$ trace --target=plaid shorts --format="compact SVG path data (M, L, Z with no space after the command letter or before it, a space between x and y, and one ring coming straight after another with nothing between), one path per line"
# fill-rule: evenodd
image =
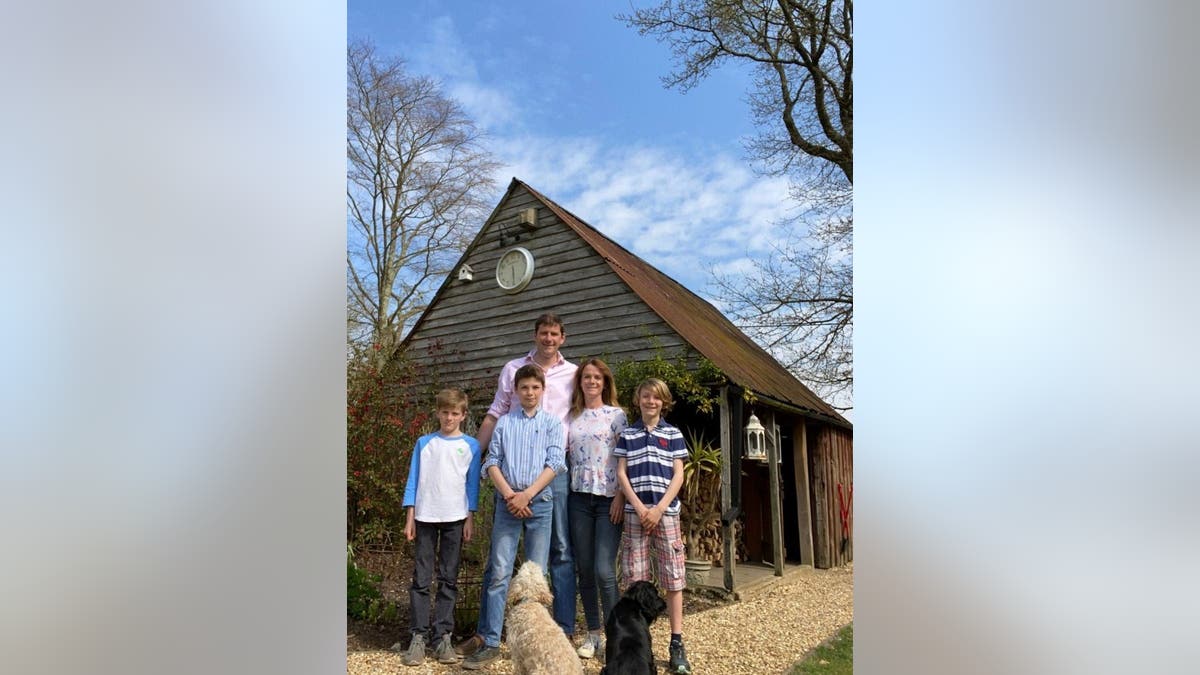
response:
M623 584L627 586L637 581L650 580L650 561L654 560L658 583L665 591L677 591L685 589L685 556L678 515L663 515L657 527L649 534L645 533L636 515L626 512L621 544L621 565Z

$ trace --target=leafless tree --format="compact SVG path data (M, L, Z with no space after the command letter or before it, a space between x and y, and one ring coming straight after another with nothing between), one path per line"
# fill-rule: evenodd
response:
M380 365L392 355L408 324L424 310L436 288L462 253L475 229L486 219L488 201L495 186L492 176L498 165L482 144L480 131L457 103L443 94L434 80L407 74L403 60L378 56L370 43L358 43L348 48L347 75L347 229L347 292L349 341Z
M739 325L764 342L781 361L840 408L849 409L853 382L852 368L853 292L852 282L853 82L853 0L666 0L660 4L617 17L640 31L670 45L679 67L663 79L666 86L689 90L725 61L749 64L755 73L748 99L760 133L745 144L759 171L790 177L798 215L777 225L780 243L773 258L759 262L745 275L713 275L717 293Z

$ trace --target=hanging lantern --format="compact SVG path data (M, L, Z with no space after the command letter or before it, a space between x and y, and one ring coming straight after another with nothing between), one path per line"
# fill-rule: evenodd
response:
M746 458L762 462L766 462L765 437L765 429L754 414L751 415L745 428L746 444Z

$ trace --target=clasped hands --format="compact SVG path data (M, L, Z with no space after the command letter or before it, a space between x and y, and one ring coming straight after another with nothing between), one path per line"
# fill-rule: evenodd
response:
M661 520L664 511L657 503L654 507L647 508L643 505L639 505L635 507L643 530L647 532L653 531L657 527Z
M505 498L506 506L510 514L519 519L529 518L532 514L532 511L529 505L532 499L531 495L526 494L526 491L515 491Z

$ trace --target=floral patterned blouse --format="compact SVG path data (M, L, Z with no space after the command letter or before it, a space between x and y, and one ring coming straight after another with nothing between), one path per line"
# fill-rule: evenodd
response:
M617 458L611 453L621 432L627 425L626 413L620 408L603 404L600 408L592 409L585 408L579 415L570 421L568 435L568 459L571 491L613 497L620 488L616 475Z

